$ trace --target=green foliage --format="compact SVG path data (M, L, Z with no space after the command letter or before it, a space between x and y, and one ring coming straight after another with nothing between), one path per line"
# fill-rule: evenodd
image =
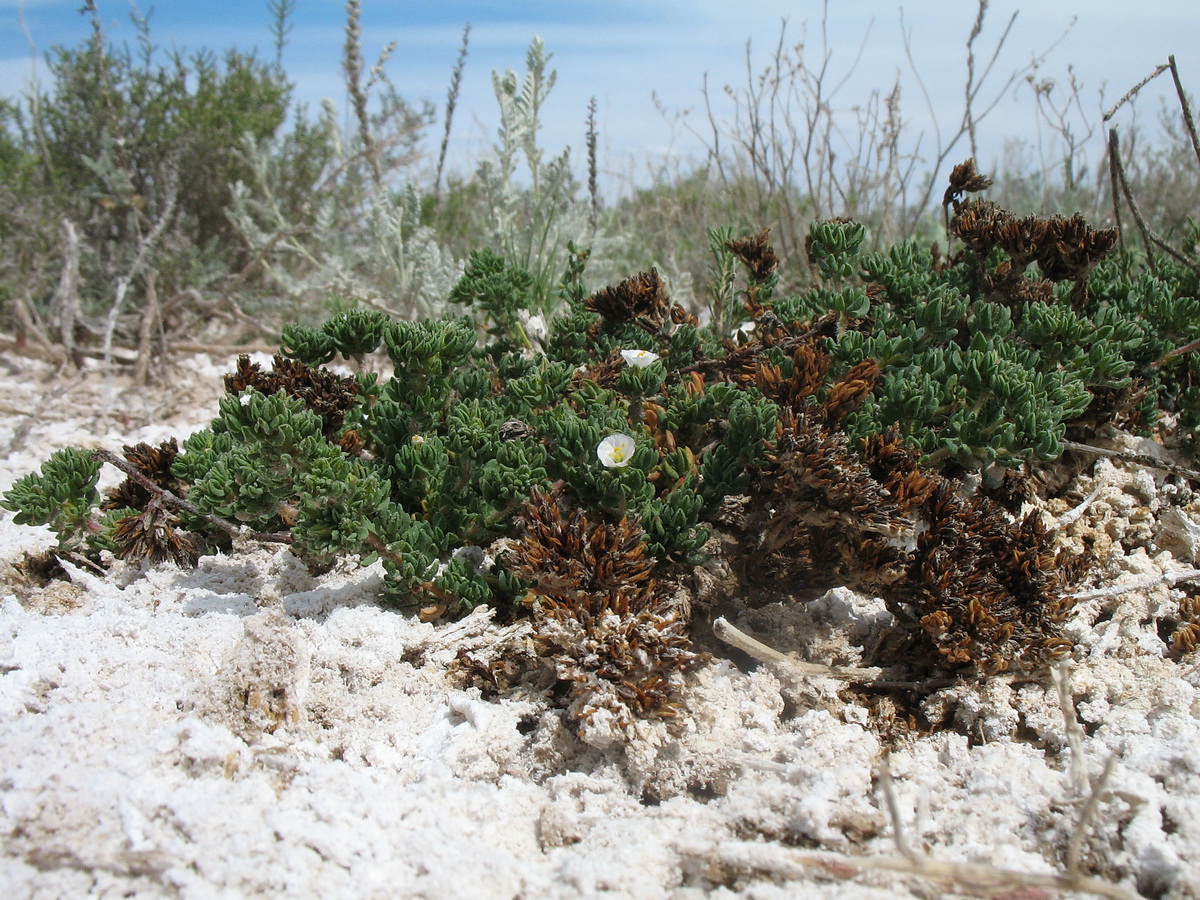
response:
M333 467L338 450L323 438L321 420L302 401L278 392L266 396L251 388L239 395L222 398L218 416L210 428L195 433L182 444L183 452L175 462L173 474L191 486L187 497L201 512L240 522L258 531L271 532L283 527L290 510L300 502L304 478L322 465Z
M728 429L726 440L704 454L700 467L701 495L710 506L716 505L728 494L740 493L748 485L753 465L761 462L775 433L779 412L778 407L767 399L739 396L729 404L727 413Z
M878 385L860 409L850 415L846 424L851 435L864 438L897 423L929 463L952 462L971 469L997 464L1014 465L1027 458L1057 459L1069 427L1089 416L1104 416L1093 407L1098 395L1106 404L1144 385L1164 398L1171 396L1164 375L1150 364L1197 332L1190 315L1198 303L1181 282L1184 266L1175 271L1173 284L1148 272L1133 272L1118 256L1093 271L1084 304L1073 284L1028 281L1001 255L982 256L968 251L950 264L909 243L861 256L853 274L842 263L853 258L854 241L844 235L845 224L814 226L813 253L826 279L826 287L777 301L775 313L788 322L833 313L841 332L827 347L842 371L870 359L883 370ZM1154 425L1156 402L1143 400L1131 425L1146 430Z
M814 403L832 402L829 385L868 364L878 371L835 419L853 439L867 439L896 426L928 464L976 469L1058 457L1069 429L1097 414L1097 403L1123 408L1133 427L1150 428L1162 410L1175 414L1182 440L1193 443L1200 428L1196 356L1172 351L1200 337L1200 306L1191 269L1162 262L1145 271L1121 254L1099 264L1082 296L1077 283L1030 282L995 255L966 252L948 262L910 244L860 255L864 231L850 222L825 222L813 226L809 251L824 283L799 294L773 298L766 236L734 243L729 230L709 232L720 290L732 290L737 260L758 270L747 283L762 286L754 331L720 342L728 321L701 328L665 303L656 277L642 276L590 297L582 284L587 253L576 250L563 285L564 312L550 321L542 355L526 330L535 281L527 270L486 249L476 251L449 298L468 314L409 322L349 305L319 327L289 324L281 336L285 353L308 366L321 366L340 355L367 369L380 349L391 360L391 377L363 370L332 429L312 388L264 395L251 387L223 400L213 426L190 437L172 467L192 506L178 516L194 532L212 531L210 515L263 532L287 533L297 552L319 567L344 552L383 558L394 595L425 591L446 612L470 607L502 581L449 559L456 547L482 547L511 532L529 496L557 485L579 506L611 520L636 516L651 556L664 566L698 561L711 519L729 496L745 492L771 457L782 423ZM51 524L66 546L83 546L83 536L112 530L89 519L96 501L94 461L67 453L15 486L5 500L25 521ZM826 385L803 388L802 358L779 343L809 333L811 351L828 354ZM619 456L605 456L604 442L626 442Z
M558 277L569 265L569 243L582 241L590 231L585 205L576 201L577 186L571 171L569 147L547 160L537 138L542 126L542 110L556 81L556 72L548 67L551 57L540 38L534 37L527 51L523 76L512 70L492 73L493 88L499 109L500 124L494 149L496 161L487 160L479 164L475 176L486 212L487 241L510 261L530 274L531 311L548 312L557 301ZM518 183L518 160L523 158L527 185Z
M25 283L35 313L47 311L65 249L53 231L64 218L74 224L81 249L77 272L81 310L85 315L112 301L112 283L121 276L135 278L150 268L156 272L158 292L169 296L229 271L244 246L228 214L234 184L249 177L249 169L238 151L243 139L266 140L288 121L292 87L281 68L234 49L221 53L158 48L152 40L147 19L133 11L135 46L114 44L104 32L94 3L82 10L93 18L93 34L78 47L54 47L46 56L51 88L28 102L28 118L12 116L19 126L0 137L0 163L13 177L3 179L11 193L0 206L0 233L11 234L15 243L4 245L6 276ZM325 166L322 147L306 138L303 125L294 132L291 169L295 174ZM54 224L44 231L31 233L27 219L32 213Z
M494 338L504 339L514 346L526 348L532 346L521 324L519 311L530 309L534 302L534 278L526 269L507 263L504 258L492 250L482 249L473 251L463 276L451 292L449 298L452 303L461 304L481 314L487 333Z
M334 337L323 328L319 329L296 323L289 323L283 327L281 335L281 351L286 355L310 365L321 365L331 361L338 351Z
M92 532L89 526L90 515L99 502L98 483L101 464L87 451L71 447L55 452L44 462L39 471L22 477L6 492L0 505L16 513L12 519L19 525L46 525L57 534L59 549L76 550L84 544Z
M866 234L865 227L860 223L839 221L813 222L810 228L807 249L811 263L816 266L823 279L843 279L855 274L856 259Z

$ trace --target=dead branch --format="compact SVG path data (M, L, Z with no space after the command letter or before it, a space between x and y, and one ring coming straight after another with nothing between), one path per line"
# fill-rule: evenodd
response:
M1102 588L1098 588L1067 595L1069 599L1076 601L1096 599L1104 599L1126 593L1151 589L1161 584L1171 588L1180 582L1200 580L1200 569L1186 569L1172 572L1165 572L1160 575L1152 575Z
M1153 269L1153 256L1151 252L1151 238L1149 229L1133 197L1125 170L1120 158L1118 131L1114 127L1109 134L1110 173L1114 179L1112 189L1115 197L1118 192L1122 195L1137 225L1142 238L1148 262ZM1121 228L1119 217L1116 225Z
M134 384L143 385L147 383L151 354L152 329L159 318L159 307L156 288L158 271L152 270L147 273L146 286L146 305L140 325L137 358L135 363Z
M97 461L113 465L159 499L163 504L184 511L203 520L234 537L245 537L258 542L292 544L292 537L287 534L253 532L229 522L219 517L203 512L188 501L159 486L121 456L106 450L94 450L91 455Z
M1103 122L1108 122L1122 106L1131 101L1138 92L1147 84L1156 77L1169 68L1169 64L1160 64L1154 71L1144 78L1128 91L1114 106L1104 113L1103 118Z
M79 241L74 225L70 219L64 217L60 225L63 236L63 263L58 285L52 299L52 306L58 318L60 335L68 366L75 361L74 332L80 309L79 284L79 262L80 256Z
M1168 56L1168 63L1180 103L1185 125L1188 131L1198 161L1200 161L1200 136L1198 136L1196 126L1179 75L1174 55Z
M815 677L827 677L847 681L871 681L878 677L882 670L875 668L834 667L802 661L783 654L745 634L722 617L718 617L713 623L714 636L760 661L768 664L795 680L803 682Z
M709 864L717 881L735 873L758 874L783 880L793 880L810 877L810 871L819 871L824 878L848 879L863 872L884 871L917 877L942 884L955 892L985 897L1030 896L1040 890L1081 892L1115 900L1140 900L1137 895L1121 887L1099 879L1062 874L1038 874L1011 870L984 864L945 861L918 856L916 862L904 856L855 856L834 852L804 850L758 841L725 840L712 846L679 846L681 853Z
M1127 451L1122 451L1099 447L1093 445L1063 440L1063 448L1068 450L1100 456L1139 466L1157 469L1200 484L1200 472L1153 456Z
M141 274L147 263L150 254L173 217L178 197L178 166L171 166L167 175L167 202L150 231L139 240L136 255L128 270L117 279L117 285L113 301L107 319L103 343L106 368L110 365L115 329L129 288L134 280Z

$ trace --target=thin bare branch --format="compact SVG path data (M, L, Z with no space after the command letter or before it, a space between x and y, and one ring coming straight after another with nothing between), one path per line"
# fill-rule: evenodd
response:
M1185 124L1198 160L1200 162L1200 140L1188 101L1179 76L1178 69L1174 55L1168 56L1168 62L1172 75L1177 95L1179 99Z
M1065 867L1069 877L1080 877L1079 857L1082 843L1092 819L1094 818L1116 763L1118 754L1115 750L1108 756L1101 774L1096 778L1082 807L1069 843L1065 861Z
M1115 450L1072 441L1063 441L1063 446L1067 450L1091 454L1117 460L1139 466L1152 468L1168 472L1172 474L1195 482L1200 483L1200 471L1196 470L1153 456L1126 451Z
M785 655L745 634L722 617L718 617L713 623L714 634L721 640L741 650L754 658L786 673L791 677L802 681L814 677L827 677L847 681L872 681L883 671L877 668L832 667L803 661Z
M1131 101L1142 88L1160 74L1170 68L1169 64L1160 64L1156 69L1131 88L1114 106L1104 113L1103 121L1108 122L1122 106Z
M187 512L203 520L234 537L243 536L259 542L290 544L293 538L287 534L253 532L213 515L202 512L187 500L179 497L172 492L159 486L121 456L106 450L93 450L91 456L98 461L113 465L157 498L164 504Z

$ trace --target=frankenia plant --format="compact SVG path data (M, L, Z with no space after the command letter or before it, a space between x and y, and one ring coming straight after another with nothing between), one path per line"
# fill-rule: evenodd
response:
M61 451L4 495L20 523L50 525L61 550L106 565L110 552L133 563L170 559L187 566L201 553L229 549L237 532L286 544L314 570L347 555L384 567L384 599L429 619L454 618L482 603L530 620L539 663L570 684L571 712L582 724L604 709L619 722L674 710L683 673L698 662L689 639L688 586L717 547L741 588L777 592L782 601L841 583L884 597L932 665L998 671L1036 665L1070 648L1059 632L1067 587L1083 565L1057 552L1039 521L1017 519L988 496L963 494L960 475L981 472L986 492L1034 460L1051 460L1097 420L1145 429L1179 422L1163 439L1193 440L1199 420L1197 355L1179 350L1200 339L1194 275L1162 265L1143 272L1075 220L1014 221L950 195L959 247L951 256L906 244L864 255L862 228L846 221L814 224L807 250L823 284L798 295L777 296L777 260L766 232L741 238L715 231L724 314L706 328L671 299L654 270L592 292L583 287L585 252L573 248L559 312L532 341L530 273L489 250L476 252L451 296L463 315L403 323L373 311L345 310L318 328L289 326L271 371L240 360L213 424L177 446L126 449L127 484L103 498L96 489L100 458L84 450ZM521 678L522 662L480 676L491 686ZM356 365L353 378L325 368L339 355Z
M608 468L622 468L630 464L635 448L635 441L631 436L624 434L609 435L602 440L597 449L597 455L602 465Z

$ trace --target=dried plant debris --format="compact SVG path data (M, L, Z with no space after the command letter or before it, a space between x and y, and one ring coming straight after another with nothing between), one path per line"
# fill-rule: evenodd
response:
M340 376L326 369L280 355L273 356L273 371L265 372L259 364L242 355L238 359L236 371L225 378L226 391L236 395L250 386L267 395L280 391L303 402L313 412L321 418L325 436L337 442L347 411L359 403L357 384L354 378ZM349 453L355 442L351 437L351 447L346 448ZM361 441L357 446L361 451Z
M182 529L178 515L161 501L163 491L178 497L186 496L186 486L171 470L179 452L178 442L173 438L154 447L144 443L123 447L123 457L146 480L146 484L132 474L109 492L99 505L100 510L112 513L123 511L126 515L116 518L110 535L112 548L118 557L127 561L154 564L170 561L182 566L192 567L196 564L200 551L192 536ZM147 483L159 488L161 492L152 492Z
M974 200L957 204L951 223L952 232L967 246L984 258L994 249L1003 250L1011 259L1014 271L1019 275L1030 264L1036 262L1044 277L1052 281L1082 281L1100 261L1115 248L1118 238L1117 229L1094 230L1079 213L1071 217L1055 216L1044 218L1035 216L1017 217L990 201Z
M942 205L948 207L958 202L965 193L977 193L988 189L994 183L991 178L983 175L977 171L974 158L970 158L952 169L947 189L943 196Z
M513 573L531 585L527 601L532 607L535 645L539 656L552 664L559 679L570 684L570 714L584 726L607 724L619 729L644 716L672 717L676 714L683 675L702 661L687 636L687 623L652 576L654 560L646 556L643 532L626 517L615 525L592 521L580 510L564 511L557 498L537 491L525 511L525 533L514 549Z
M181 497L183 493L183 483L172 473L172 466L179 453L179 447L176 439L172 438L155 448L145 443L123 447L123 456L136 470L160 488ZM133 477L128 477L109 493L100 505L101 510L143 509L154 496L149 489Z
M121 518L116 524L112 533L112 539L116 543L118 556L123 559L154 564L169 561L188 568L196 566L200 553L198 547L191 536L180 530L178 516L162 503L158 496L149 500L142 512Z
M677 304L672 304L666 292L666 288L656 269L630 277L613 286L607 287L586 298L583 303L586 309L599 315L601 319L610 323L632 323L651 331L657 331L668 322L695 321Z
M1180 603L1180 616L1181 620L1170 636L1170 645L1173 652L1177 654L1191 653L1200 647L1200 597L1190 593Z
M740 259L747 268L749 277L754 284L766 281L780 267L780 259L769 241L770 229L768 228L756 235L744 239L727 241L725 245L728 250Z
M795 593L818 593L840 584L884 599L897 619L922 635L935 667L972 667L986 673L1031 668L1062 656L1072 648L1058 628L1070 606L1065 589L1081 576L1087 560L1054 549L1053 538L1035 511L1016 521L998 504L979 494L963 495L949 478L924 470L895 431L868 441L860 454L843 434L828 427L816 413L786 415L778 447L760 474L744 525L740 569L745 580Z

